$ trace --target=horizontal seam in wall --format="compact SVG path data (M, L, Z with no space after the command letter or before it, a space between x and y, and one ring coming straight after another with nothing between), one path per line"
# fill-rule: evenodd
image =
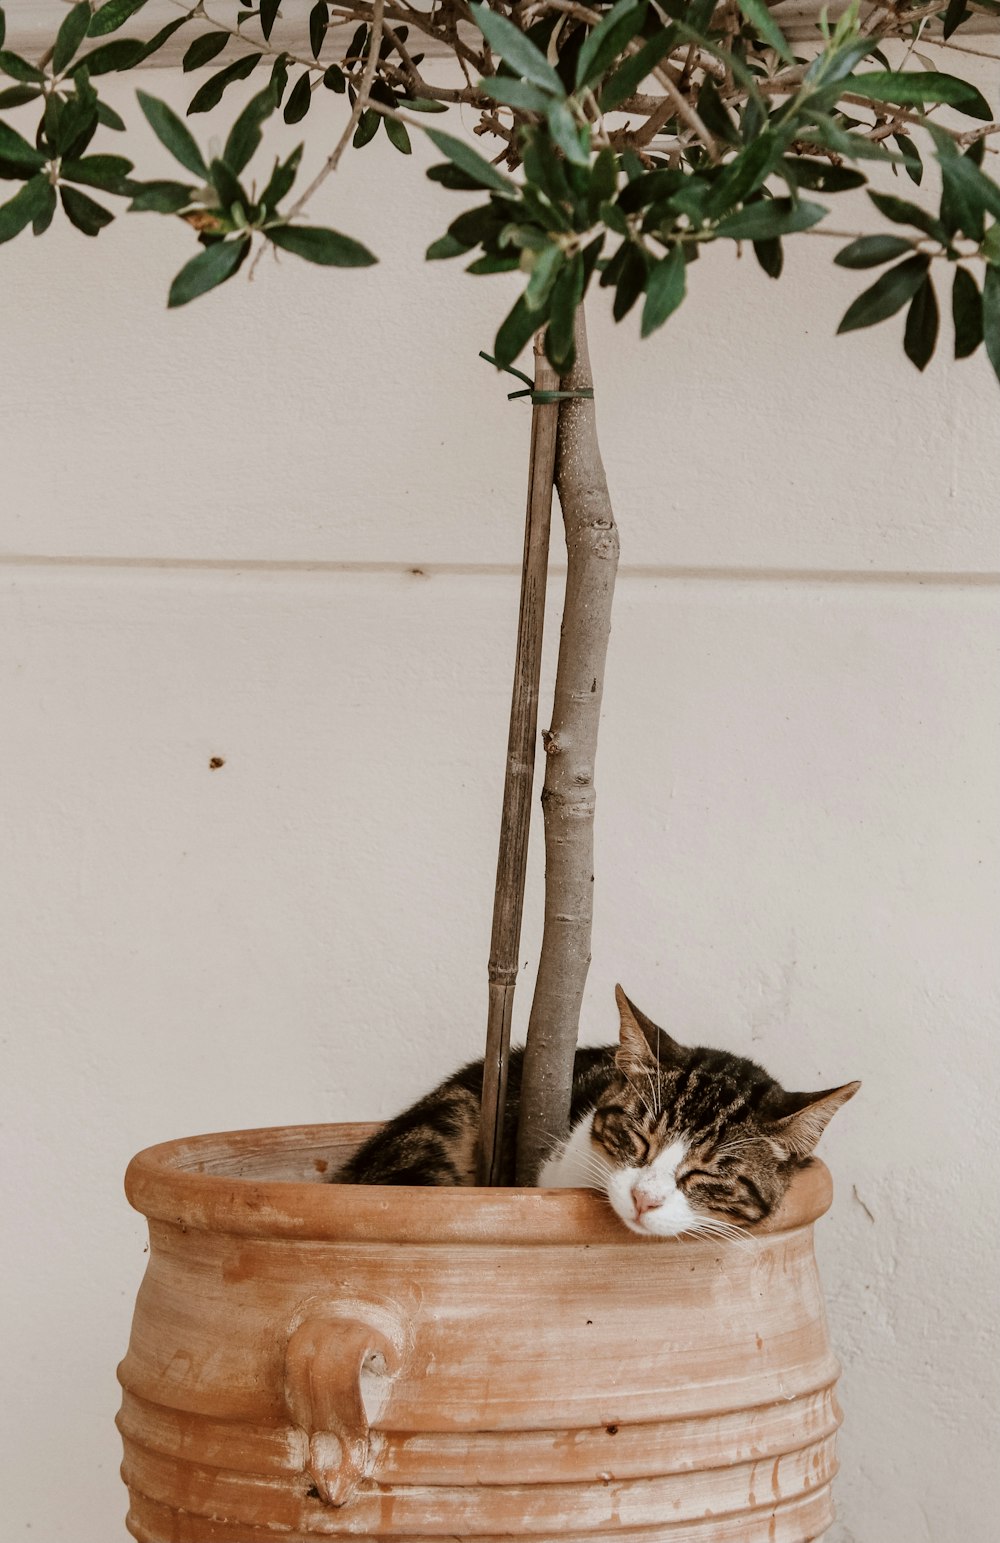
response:
M352 576L453 577L517 577L521 569L514 563L455 563L412 561L349 561L306 559L238 559L74 556L30 554L0 554L0 568L18 569L131 570L171 573L205 572L238 575L246 573L303 574L326 573ZM774 566L698 566L655 564L620 564L620 579L710 582L893 585L965 587L1000 587L1000 571L976 570L944 571L920 570L786 568ZM565 574L565 564L553 563L552 575Z

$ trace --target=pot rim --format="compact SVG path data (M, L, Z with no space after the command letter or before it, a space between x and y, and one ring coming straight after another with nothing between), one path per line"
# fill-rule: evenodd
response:
M128 1165L124 1189L131 1205L148 1218L186 1229L250 1236L343 1242L498 1244L614 1244L624 1247L703 1247L711 1238L644 1238L627 1230L602 1197L589 1190L555 1189L346 1185L318 1181L320 1152L357 1145L379 1127L370 1123L339 1123L273 1127L206 1134L163 1142L140 1151ZM825 1164L814 1159L795 1176L782 1204L752 1235L773 1235L811 1224L831 1206L833 1184ZM313 1158L317 1181L257 1177L261 1158Z

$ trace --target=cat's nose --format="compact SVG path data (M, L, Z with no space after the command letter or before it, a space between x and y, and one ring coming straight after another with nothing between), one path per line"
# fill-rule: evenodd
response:
M632 1189L632 1197L637 1218L646 1212L659 1208L664 1201L637 1186Z

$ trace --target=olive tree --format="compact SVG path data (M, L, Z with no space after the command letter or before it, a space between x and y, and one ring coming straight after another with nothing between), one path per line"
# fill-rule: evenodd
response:
M331 268L370 265L377 258L353 236L308 222L310 200L349 150L362 150L381 132L405 156L414 131L426 134L443 158L426 175L464 205L425 257L462 260L469 274L522 273L524 290L498 328L489 358L507 370L534 339L534 375L524 377L533 408L524 580L490 967L490 1005L480 1174L485 1182L511 1178L501 1136L537 720L538 668L552 485L561 505L569 564L552 715L544 737L545 914L520 1101L517 1174L523 1182L567 1123L578 1020L590 955L593 883L594 763L619 542L599 450L583 308L587 293L605 291L617 321L641 304L641 336L659 331L695 287L692 269L707 243L747 244L770 277L781 278L784 241L825 233L830 201L865 189L875 227L841 243L832 260L846 269L880 270L843 315L840 332L871 326L905 309L904 353L922 371L938 344L940 285L949 279L956 358L984 349L1000 376L1000 190L985 157L1000 124L974 83L937 67L920 46L963 57L963 31L1000 10L999 0L876 0L821 17L811 41L792 40L762 0L245 0L174 0L179 14L152 36L140 33L148 0L68 0L64 21L39 58L6 49L4 10L0 18L0 175L13 191L0 208L0 242L49 229L59 210L82 234L97 237L123 208L187 223L197 249L172 282L167 304L182 307L232 278L270 248ZM184 29L184 69L197 78L185 121L152 93L138 91L141 112L178 165L175 179L144 179L115 146L128 128L100 93L104 77L134 72ZM333 144L310 127L291 155L263 162L268 120L304 121L319 93L343 99L342 121ZM219 154L207 155L190 124L257 71L267 81L237 113ZM459 105L474 117L473 137L444 131L440 120ZM296 16L309 47L291 50L280 42L282 17ZM303 187L298 173L307 147L317 166Z

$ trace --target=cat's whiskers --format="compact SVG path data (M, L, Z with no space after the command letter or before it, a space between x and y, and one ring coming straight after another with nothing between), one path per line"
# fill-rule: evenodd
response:
M760 1140L759 1136L753 1135L731 1136L714 1150L717 1155L723 1155L727 1153L740 1151L754 1145Z
M721 1241L732 1242L745 1249L752 1248L754 1244L753 1235L745 1228L719 1217L699 1216L683 1234L683 1236L711 1238Z
M759 1146L759 1138L751 1137L736 1138L715 1149L712 1153L712 1159L717 1160L728 1157L739 1157L747 1151Z
M583 1171L585 1176L589 1181L589 1187L606 1192L608 1179L613 1170L613 1165L594 1155L585 1155L583 1161Z
M554 1156L566 1143L567 1137L561 1136L550 1135L543 1138L545 1147L544 1155L544 1159Z
M570 1133L562 1135L549 1135L544 1138L545 1150L543 1161L547 1161L549 1158L558 1156L566 1147L574 1130L581 1124L590 1119L596 1106L592 1105L583 1109L581 1113L572 1119Z
M595 1156L587 1156L584 1161L583 1166L586 1173L594 1177L603 1185L613 1170L612 1165Z
M705 1218L708 1223L717 1228L723 1229L742 1236L748 1236L748 1228L740 1224L723 1217L715 1216L709 1216Z
M628 1073L623 1073L627 1083L632 1089L640 1103L645 1110L651 1121L655 1121L656 1115L648 1099L638 1084L636 1084ZM648 1071L645 1075L649 1076Z

